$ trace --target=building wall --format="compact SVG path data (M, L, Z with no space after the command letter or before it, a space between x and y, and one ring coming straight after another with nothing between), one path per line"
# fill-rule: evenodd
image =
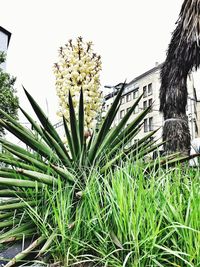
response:
M144 125L142 129L133 142L144 137L145 135L153 130L159 129L154 136L154 140L158 140L161 141L163 125L164 123L163 115L159 111L160 102L159 98L160 82L160 69L161 65L159 65L150 70L136 78L132 81L126 85L124 92L122 96L121 105L118 113L114 122L114 125L117 125L126 113L128 108L132 106L138 96L139 97L146 89L146 95L145 93L140 101L138 108L137 107L135 111L131 116L128 122L129 123L138 116L140 112L152 102L153 102L152 110L146 116ZM188 79L188 96L187 113L189 120L189 124L191 136L191 139L197 138L198 134L197 128L196 95L192 75ZM107 112L113 102L115 93L109 94L113 97L105 98L105 104L104 102L105 109L105 113ZM112 89L115 90L115 87Z
M159 129L154 136L154 140L162 141L162 132L164 121L162 113L159 112L160 100L159 101L160 79L160 69L161 65L159 65L150 70L136 78L132 81L126 85L124 92L121 99L121 104L118 112L115 118L113 126L119 125L117 124L122 120L121 115L126 115L127 109L131 107L138 97L143 94L143 91L146 85L147 95L142 97L139 104L137 109L135 110L135 114L132 114L127 124L128 124L138 116L144 109L145 102L148 106L150 101L154 102L153 103L152 109L146 117L147 123L147 129L142 128L139 134L131 141L134 142L142 138L153 130ZM197 125L198 115L197 117L198 112L197 107L200 111L200 103L198 107L197 106L196 94L193 80L192 75L188 78L188 97L187 112L190 130L191 135L191 139L198 137ZM105 116L108 110L111 106L118 91L121 86L118 85L111 88L110 94L105 96L104 105L104 110L103 115ZM56 129L64 139L64 131L63 126L61 121L55 125ZM148 86L151 85L152 90L148 91ZM199 126L200 124L200 117L199 119Z
M196 91L194 83L194 80L192 75L191 74L188 78L187 84L188 92L188 97L187 104L186 113L188 117L189 129L190 127L191 140L192 140L200 136L200 132L199 131L200 129L198 125L199 115L197 108L197 100Z
M200 137L200 101L198 101L196 106L197 118L197 123L198 133L197 137Z
M11 35L12 34L0 26L0 52L4 52L7 53L7 50L9 42ZM6 61L4 64L3 62L0 66L1 69L5 70L6 68ZM2 150L2 145L0 143L0 154Z
M9 36L4 32L0 30L0 52L4 52L7 53L8 43ZM1 69L2 67L5 71L6 65L6 63L2 63L4 64L1 64Z

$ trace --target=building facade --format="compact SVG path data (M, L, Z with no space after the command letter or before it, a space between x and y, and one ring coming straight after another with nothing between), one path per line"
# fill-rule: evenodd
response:
M11 33L4 28L0 26L0 52L8 53L7 52L7 51L9 44L11 36ZM3 62L0 66L1 69L5 70L6 66L6 61L4 64ZM0 154L2 150L2 147L0 144Z
M152 105L151 111L149 112L144 120L143 128L142 129L132 142L136 142L137 140L142 138L148 133L154 130L159 129L154 136L154 139L161 141L162 134L162 130L164 122L163 115L159 111L160 102L159 98L160 84L160 72L162 64L156 64L156 66L148 71L133 79L132 81L125 85L125 88L121 98L121 104L118 112L114 121L113 125L117 125L124 116L135 101L139 96L143 94L143 96L135 110L129 119L128 124L138 116L141 111ZM198 137L197 114L197 101L196 92L192 75L190 75L187 82L188 92L187 112L191 137L191 139ZM104 101L104 114L106 113L112 104L117 93L122 84L119 84L110 88L111 92L105 96Z
M4 28L0 26L0 52L8 53L7 52L7 51L9 44L11 36L11 33ZM1 64L1 69L2 67L5 71L6 66L6 63L2 63L4 64Z

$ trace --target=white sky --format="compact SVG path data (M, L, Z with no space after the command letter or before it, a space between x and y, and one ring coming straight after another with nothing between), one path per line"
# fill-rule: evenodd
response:
M52 64L57 61L58 52L58 48L66 43L68 40L81 36L87 41L93 41L95 51L102 56L103 68L101 75L102 88L105 85L114 85L125 80L129 81L154 66L156 61L160 63L165 59L166 50L171 38L171 34L174 29L183 0L89 0L4 0L0 0L1 8L1 16L0 25L12 32L11 40L8 52L7 63L7 71L17 77L17 88L21 106L26 108L29 113L29 107L22 91L21 84L32 94L46 112L47 108L46 102L48 102L49 115L53 122L57 121L56 115L57 99L54 84L54 77L52 71Z

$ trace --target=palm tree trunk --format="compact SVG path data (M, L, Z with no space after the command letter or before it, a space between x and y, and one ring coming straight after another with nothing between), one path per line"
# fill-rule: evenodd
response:
M160 104L160 111L163 112L164 117L163 136L163 140L167 141L164 147L166 153L180 152L185 155L188 155L190 151L190 135L188 123L188 119L186 114L187 96L188 96L187 89L187 76L192 72L193 67L198 68L200 64L200 48L199 44L200 40L200 0L185 0L182 6L176 28L172 35L172 38L168 48L166 59L162 67L161 72Z

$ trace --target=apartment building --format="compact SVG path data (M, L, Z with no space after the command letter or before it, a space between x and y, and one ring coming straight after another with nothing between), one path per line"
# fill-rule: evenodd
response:
M9 44L11 36L11 33L4 28L0 26L0 52L4 52L7 53L7 51ZM6 63L2 63L4 64L1 64L1 69L2 67L5 71L6 65Z
M0 26L0 52L4 52L6 53L8 48L11 36L11 33L4 28ZM6 68L6 61L4 64L3 62L0 66L1 69L5 70ZM2 151L2 147L0 144L0 152Z
M143 110L149 106L153 104L151 111L149 113L144 120L144 124L142 130L136 137L133 141L134 142L141 138L151 131L159 129L155 135L153 139L161 141L162 131L164 121L162 113L159 112L160 100L159 101L160 78L160 72L162 64L156 64L153 68L149 70L135 78L133 80L126 84L124 92L121 98L121 105L114 121L113 125L117 125L140 95L144 94L134 112L131 116L128 122L129 123ZM191 138L192 140L198 136L197 117L197 101L196 92L192 75L190 75L187 82L188 88L188 92L187 115L188 115ZM122 84L119 84L110 88L111 92L104 97L104 114L106 113L112 104L117 93Z

